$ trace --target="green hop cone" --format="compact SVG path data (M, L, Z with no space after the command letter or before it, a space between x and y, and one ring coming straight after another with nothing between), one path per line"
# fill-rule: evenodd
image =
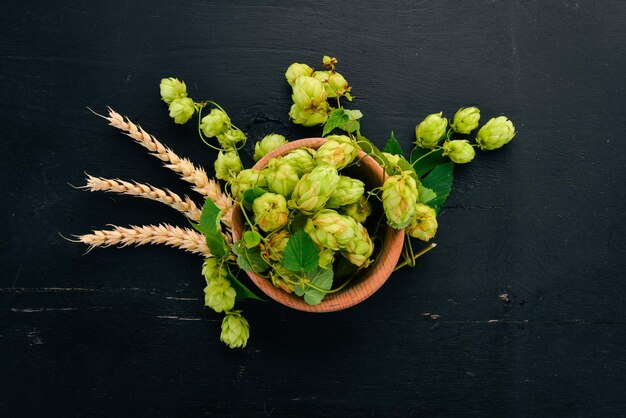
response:
M306 224L304 230L318 246L336 251L345 247L354 238L358 231L358 224L353 218L343 215L331 209L323 209L314 216L308 219Z
M317 71L312 75L323 84L328 98L335 98L349 92L351 89L348 82L345 79L340 73L327 71Z
M234 307L236 296L236 291L231 285L229 280L220 278L218 279L212 279L207 285L204 290L205 294L205 306L209 307L216 312L230 311Z
M272 283L275 287L280 288L288 293L292 293L294 289L294 285L290 281L298 280L293 274L293 273L280 264L274 264L270 273L270 279Z
M460 108L454 116L453 121L450 126L455 132L462 134L468 134L472 131L477 128L479 123L480 117L480 110L475 107L470 107L466 108Z
M227 130L227 131L216 136L218 141L222 147L227 150L233 150L237 148L238 144L246 140L246 136L240 129L232 128Z
M475 155L475 151L473 146L466 140L454 140L444 142L443 146L443 155L449 157L451 161L455 163L460 164L468 163L474 159Z
M334 166L338 171L344 168L354 160L358 154L359 148L355 142L347 136L343 135L331 135L326 138L327 140L317 151L315 157L317 164L328 164Z
M176 99L172 101L169 105L169 116L174 119L176 124L184 124L192 117L195 112L195 108L193 100L187 97L183 97L185 98Z
M369 216L371 215L372 211L372 206L364 195L359 198L357 202L341 207L343 213L353 218L360 223L364 223Z
M500 148L512 140L516 133L513 123L504 116L498 116L500 117L490 119L485 125L481 127L477 134L476 140L481 150L492 150Z
M292 119L294 123L308 127L324 124L328 118L328 104L326 103L317 108L313 108L305 109L295 104L292 105L289 113L290 119Z
M321 165L315 167L311 172L303 175L294 188L292 196L288 206L299 210L303 213L309 215L314 213L322 209L338 185L339 179L339 175L336 169L330 165Z
M228 275L226 266L221 262L215 258L206 258L202 267L202 273L205 278L207 284L214 280L226 279Z
M415 208L418 197L416 182L408 173L388 177L382 187L383 195L382 193L383 208L387 218L387 223L392 227L396 229L402 229L408 226L415 212Z
M228 151L224 152L220 151L214 164L216 178L228 181L233 181L241 170L243 170L243 165L237 152L238 151Z
M434 148L442 137L446 134L447 123L447 119L442 116L442 112L429 115L416 127L416 145L423 148Z
M428 241L434 237L436 233L438 225L436 217L436 213L434 209L422 203L418 203L413 217L407 229L407 233L412 237L419 239L423 241Z
M282 260L282 254L285 249L290 238L289 231L285 230L281 230L270 235L265 241L260 244L261 251L265 257L264 258L279 262Z
M340 176L338 184L335 190L334 190L326 204L326 208L336 208L358 202L359 199L363 196L365 189L365 185L362 181L345 176Z
M334 261L335 257L335 252L332 250L327 248L323 248L319 253L319 261L318 263L319 267L326 269L331 267Z
M288 68L285 74L288 83L293 87L294 87L296 81L299 77L304 76L312 76L314 72L313 68L312 68L306 64L300 63L292 63Z
M230 119L226 113L219 109L213 108L207 115L203 117L201 121L200 128L206 137L211 138L221 134L226 133L230 129L231 125Z
M268 186L263 172L257 169L252 168L250 169L245 169L239 172L236 177L231 183L231 190L237 201L241 201L243 197L244 192L254 187L259 187L264 188Z
M327 95L322 82L312 77L306 76L302 76L297 78L293 87L292 101L298 106L303 109L317 109L324 106L326 103Z
M400 160L400 157L401 156L384 152L383 153L384 156L390 164L396 165L398 164Z
M283 156L283 160L293 167L297 172L300 177L306 173L311 172L316 165L314 156L315 154L315 150L308 148L299 148Z
M290 197L299 180L297 172L291 165L284 161L282 157L275 157L270 159L263 171L269 191L280 194L287 198Z
M265 232L271 232L282 227L287 223L289 212L287 208L287 203L285 197L279 194L271 193L265 193L254 200L252 207L256 224Z
M231 348L244 348L246 345L249 338L249 331L250 327L248 321L241 315L241 311L232 311L227 313L222 322L221 327L221 333L220 340Z
M275 134L269 134L255 144L254 161L258 161L270 152L288 142L283 135Z
M347 243L342 253L351 263L359 267L365 268L368 267L371 262L370 258L373 253L374 245L365 227L361 224L357 222L357 229L354 238Z
M160 86L160 94L164 102L169 104L174 100L183 98L187 96L186 86L184 82L179 80L175 78L170 77L161 79Z

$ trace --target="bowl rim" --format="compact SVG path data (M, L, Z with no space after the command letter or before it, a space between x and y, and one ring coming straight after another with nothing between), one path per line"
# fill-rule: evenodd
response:
M353 306L372 296L388 279L394 271L401 254L405 236L404 230L396 230L387 225L383 242L383 248L378 260L364 271L365 276L354 285L350 285L338 292L326 295L319 305L309 305L302 298L274 286L269 280L251 272L246 272L254 284L267 296L283 305L300 311L320 313L339 311ZM327 138L311 137L291 141L275 149L266 155L253 166L254 169L263 169L271 158L284 155L300 147L316 149L326 142ZM371 157L361 150L357 157L362 165L373 172L380 181L381 185L384 178L383 168ZM233 210L233 241L237 243L243 232L244 220L238 203Z

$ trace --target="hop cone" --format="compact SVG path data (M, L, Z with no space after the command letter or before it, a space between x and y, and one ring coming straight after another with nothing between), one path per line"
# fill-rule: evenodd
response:
M330 268L332 265L334 261L335 257L335 252L332 250L327 248L323 248L319 253L319 264L318 262L319 267L324 268Z
M267 185L265 177L262 171L252 168L250 169L245 169L239 172L236 177L231 183L231 189L233 194L237 200L241 201L244 192L254 187L266 187Z
M312 68L306 64L298 63L292 63L288 68L285 74L288 83L293 87L297 79L301 76L310 76L315 72Z
M456 113L451 124L451 128L456 132L463 134L469 134L473 130L477 128L479 123L480 117L480 110L475 107L470 107L466 108L460 108Z
M400 175L395 175L388 178L382 187L383 192L382 196L383 206L387 219L388 224L396 229L402 229L408 226L414 214L418 195L417 187L415 180L409 175L404 173Z
M336 251L345 247L354 238L358 231L358 224L353 218L342 215L331 209L323 209L314 216L308 219L306 224L304 230L318 246Z
M207 258L204 262L202 268L202 273L205 278L207 284L215 280L226 279L228 273L225 265L221 262L215 258Z
M445 135L447 126L447 119L442 116L442 112L429 115L416 127L416 145L423 148L434 148L442 137Z
M342 252L342 253L351 263L363 268L368 267L371 261L370 258L374 249L373 243L365 227L359 223L357 223L357 230L354 238L349 241Z
M246 319L241 315L240 311L236 311L232 312L228 312L222 322L220 340L231 348L242 348L246 346L249 336L249 325Z
M336 208L357 202L363 196L365 189L365 185L362 181L345 176L339 176L339 181L336 189L334 190L326 204L326 208Z
M481 150L493 150L503 146L512 140L516 132L513 123L504 116L490 119L483 127L481 127L477 134L476 140Z
M407 229L407 233L412 237L419 239L423 241L428 241L434 237L436 233L438 225L436 217L436 213L434 209L424 204L417 203L415 213Z
M474 159L475 155L475 151L473 146L466 140L455 140L444 142L443 146L443 155L449 157L451 161L460 164L468 163Z
M224 152L220 151L214 164L216 178L231 182L235 179L239 172L243 170L243 165L237 152L238 151L230 151Z
M288 142L283 135L275 134L269 134L271 135L266 135L263 139L255 144L255 149L253 157L255 161L259 161L262 158L267 154L275 149Z
M163 78L160 83L160 94L164 102L169 104L174 100L182 98L187 97L186 86L184 82L179 80L176 78L169 77L171 78Z
M327 94L321 81L309 76L301 76L296 79L293 89L292 100L297 106L303 109L316 109L328 104L326 103Z
M263 170L267 184L268 189L273 193L277 193L287 198L290 197L299 180L297 172L294 168L280 157L275 157L270 159L267 166Z
M270 272L270 277L272 284L276 287L280 288L288 293L292 293L294 289L294 285L287 280L293 279L293 273L280 264L275 264Z
M337 171L333 166L327 165L316 166L310 173L305 173L295 186L291 200L289 202L289 206L297 209L306 214L312 214L322 209L339 183L339 175Z
M348 136L342 135L331 135L327 137L327 142L325 143L317 150L315 158L318 164L328 164L334 166L338 171L344 168L354 160L358 154L359 149L355 142L351 140Z
M341 208L343 213L353 218L360 223L364 223L369 216L370 216L372 212L372 208L370 204L365 196L361 196L358 201L349 205L344 206Z
M300 177L306 173L311 172L316 165L314 156L316 151L309 148L299 148L283 156L283 160L293 167L297 172L298 176Z
M205 294L205 305L217 312L229 311L234 307L236 295L236 291L231 285L229 280L221 278L210 280L204 290Z
M328 98L336 98L337 96L341 96L350 91L351 89L348 82L340 73L328 71L316 71L312 76L320 81L321 81L324 86Z
M213 108L207 115L203 117L201 121L200 128L206 137L211 138L224 133L228 131L231 127L231 123L230 119L226 113L219 109Z
M176 124L184 124L192 117L195 112L195 109L193 100L187 97L177 99L173 100L169 105L169 116L174 119Z
M218 141L223 148L229 150L236 149L238 144L246 140L246 136L241 130L234 128L232 128L223 133L221 133L216 135Z
M282 195L271 193L265 193L254 200L252 207L254 214L255 221L260 228L266 232L271 232L284 226L288 220L288 212L286 200Z
M329 107L327 101L314 108L303 108L295 104L291 106L289 114L290 119L296 124L299 124L307 127L324 124L327 120Z
M290 233L286 230L281 230L270 235L265 241L260 244L261 250L264 254L266 259L270 259L274 261L280 262L282 259L282 254L285 249L290 237Z

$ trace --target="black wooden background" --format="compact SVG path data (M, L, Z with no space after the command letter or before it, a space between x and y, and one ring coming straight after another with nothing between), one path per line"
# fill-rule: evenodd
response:
M278 2L276 1L39 2L3 1L0 16L0 168L2 184L0 275L0 416L9 416L376 416L450 415L459 416L614 416L626 413L625 203L626 71L626 1L484 1ZM298 313L275 303L246 302L243 307L253 332L245 350L230 350L219 342L220 316L203 308L200 257L161 247L95 250L84 256L85 248L60 238L113 224L187 223L177 212L155 202L72 189L84 183L84 173L136 180L192 194L181 181L142 149L85 108L103 112L108 105L139 123L180 154L210 168L215 154L198 140L193 125L175 126L159 98L159 78L172 75L186 80L192 97L217 100L254 139L275 131L292 139L318 134L320 130L297 128L287 119L291 93L282 73L292 61L306 62L319 68L325 53L340 58L340 70L354 86L355 106L364 112L363 133L382 145L393 129L407 151L411 146L414 127L426 114L441 111L451 117L459 106L479 105L484 119L503 114L513 119L519 132L512 143L456 170L453 191L440 218L437 249L421 259L416 269L400 271L369 300L344 312L322 315Z

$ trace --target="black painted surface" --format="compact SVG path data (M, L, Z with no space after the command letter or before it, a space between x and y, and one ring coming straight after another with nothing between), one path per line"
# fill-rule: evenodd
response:
M67 2L63 4L4 1L0 18L0 136L3 236L0 261L0 416L395 416L424 415L483 416L615 416L625 414L626 327L624 155L626 151L624 24L626 5L623 1L493 1L476 2L418 1L363 3L352 7L331 2ZM113 224L186 223L175 211L153 202L75 190L66 184L83 185L83 173L142 181L188 194L190 189L143 150L86 110L86 105L102 113L107 104L136 121L179 153L209 168L214 155L196 139L193 126L175 127L158 97L159 78L172 75L186 80L192 97L216 99L255 138L276 130L294 139L319 132L294 127L286 117L291 98L282 73L293 60L318 65L324 53L339 57L341 71L354 86L355 106L364 112L363 132L381 145L392 129L408 151L416 123L428 113L442 110L450 116L459 106L476 104L487 118L504 113L514 121L520 133L510 145L457 170L453 191L439 222L438 248L420 261L417 268L397 273L375 296L355 308L335 314L315 315L296 312L273 303L246 302L244 309L252 324L252 338L244 351L231 351L219 342L219 317L203 309L200 258L167 248L105 249L83 256L84 248L59 237ZM440 314L435 321L422 313Z

